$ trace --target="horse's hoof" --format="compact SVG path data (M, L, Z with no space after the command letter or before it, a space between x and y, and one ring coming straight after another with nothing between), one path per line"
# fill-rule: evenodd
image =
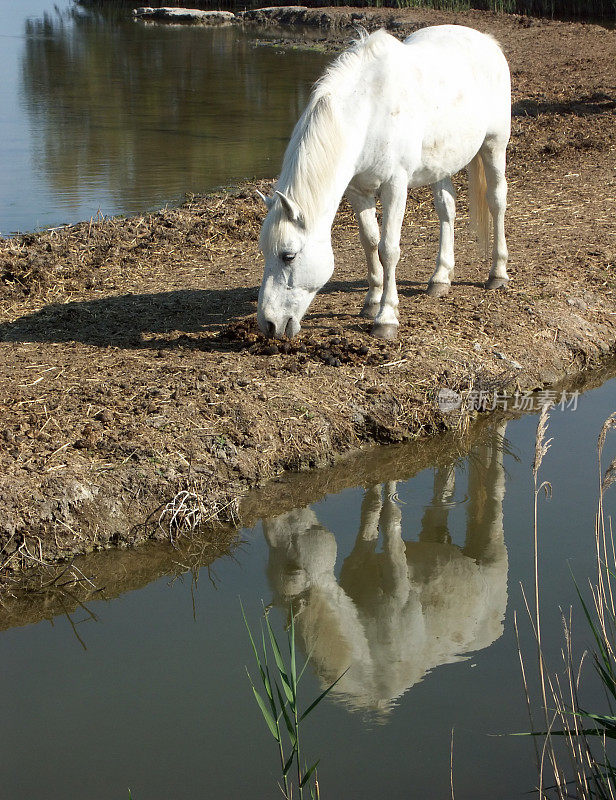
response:
M429 283L425 293L430 297L435 298L439 298L444 297L449 294L450 288L450 284L442 283Z
M509 280L505 278L497 277L490 277L486 283L485 288L489 290L495 290L505 288L508 286Z
M366 303L361 310L359 315L360 317L374 320L376 317L380 308L380 304L376 303Z
M397 338L398 329L398 325L385 323L378 323L373 325L371 332L371 335L377 338L388 340L392 340Z

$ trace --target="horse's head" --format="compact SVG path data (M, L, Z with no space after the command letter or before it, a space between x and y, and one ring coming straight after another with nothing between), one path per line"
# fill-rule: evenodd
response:
M331 277L334 265L330 228L318 226L309 231L302 211L294 201L277 190L273 198L260 195L269 209L261 230L260 246L265 258L264 275L258 298L257 319L260 328L267 336L279 338L283 336L293 337L299 332L301 320L317 292Z

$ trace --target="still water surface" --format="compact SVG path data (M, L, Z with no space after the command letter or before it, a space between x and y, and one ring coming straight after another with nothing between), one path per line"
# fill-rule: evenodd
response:
M339 470L281 481L278 497L300 497L298 508L269 516L240 535L243 543L231 556L201 570L198 581L159 578L144 588L54 619L0 633L0 686L3 796L14 798L127 798L129 786L135 799L277 797L275 750L252 697L244 670L252 658L239 607L239 597L256 625L261 603L272 604L275 623L281 628L289 599L301 610L296 627L302 652L313 651L304 689L306 700L348 666L349 671L332 697L305 723L304 744L308 756L319 758L323 798L448 798L450 742L453 727L455 798L522 798L535 779L529 740L489 735L528 729L513 628L513 612L519 613L526 656L532 661L532 647L518 583L532 586L532 499L531 468L536 417L531 415L480 430L468 454L456 460L450 445L436 439L432 455L423 445L380 450L352 467L364 486L338 490L352 479ZM543 477L553 483L554 500L540 503L545 651L555 664L562 641L558 606L575 605L580 644L586 642L569 568L582 583L593 574L593 521L597 492L596 439L601 421L613 411L614 379L580 397L577 410L553 411L549 430L555 441L544 462ZM587 668L586 705L603 703ZM606 445L605 464L616 455L616 436ZM607 495L606 512L614 512L615 498ZM310 480L319 499L309 503ZM337 490L323 497L323 486ZM178 556L169 554L169 571Z
M311 86L328 59L324 54L259 46L237 27L210 28L150 26L132 21L126 9L111 15L86 13L64 0L55 6L47 0L0 0L0 72L0 131L3 139L0 151L0 232L4 234L87 219L97 214L136 213L182 199L186 193L199 193L246 178L276 175L291 129L305 104Z

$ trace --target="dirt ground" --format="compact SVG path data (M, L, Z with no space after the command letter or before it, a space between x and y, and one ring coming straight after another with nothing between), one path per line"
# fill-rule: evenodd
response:
M228 193L190 199L184 206L137 218L100 220L65 229L0 240L0 571L58 561L99 549L177 536L195 522L242 521L240 497L284 470L298 470L332 462L337 456L369 444L400 442L466 423L461 415L441 415L434 399L439 388L535 390L607 360L616 347L616 36L602 27L480 13L338 9L318 9L323 44L335 51L354 34L350 25L385 26L401 37L422 25L456 21L496 35L510 62L513 84L513 132L509 153L509 209L507 222L511 281L509 289L488 294L482 287L488 271L468 230L464 176L458 176L457 269L452 293L441 301L423 293L436 256L438 226L428 189L410 193L398 272L401 307L399 340L386 343L370 338L367 322L357 317L366 288L363 257L350 211L343 203L333 233L337 272L307 313L300 338L290 343L269 343L256 332L254 312L262 267L257 242L263 210L251 184Z

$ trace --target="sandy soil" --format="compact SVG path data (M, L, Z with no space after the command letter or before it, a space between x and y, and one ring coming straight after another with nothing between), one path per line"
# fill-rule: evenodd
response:
M465 422L458 416L441 415L434 400L438 388L537 389L608 359L616 344L616 37L601 27L468 12L319 10L323 43L335 50L352 35L353 13L369 28L385 25L400 37L422 25L456 21L495 34L510 60L513 83L513 134L509 151L510 206L507 221L511 282L509 290L488 294L481 286L488 272L466 227L465 179L460 175L456 281L449 298L434 301L422 293L436 255L438 228L428 189L410 194L398 274L402 308L399 340L388 344L370 338L367 324L357 317L366 287L362 253L349 209L343 204L332 233L337 262L335 277L312 305L299 340L284 344L267 342L254 329L254 309L262 269L256 241L263 213L250 185L228 194L195 198L182 207L128 220L104 220L61 230L0 241L0 570L57 561L97 549L178 535L194 521L240 521L239 497L276 474L331 462L342 453L377 442L400 442Z

